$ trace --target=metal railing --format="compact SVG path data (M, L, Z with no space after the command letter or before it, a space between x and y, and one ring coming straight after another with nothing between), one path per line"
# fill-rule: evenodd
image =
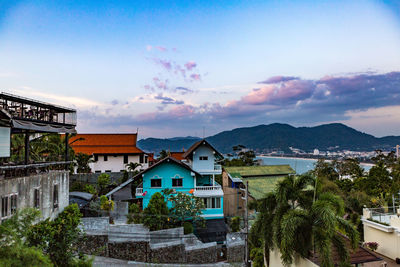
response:
M398 206L387 207L373 208L369 208L371 218L370 219L384 223L389 224L390 224L390 220L391 216L397 215L397 209L399 209L400 207Z
M63 161L59 162L50 162L36 163L24 165L0 165L0 178L12 178L28 176L33 174L37 174L47 172L51 170L67 170L71 163L74 163L71 161Z
M220 190L221 188L221 186L220 185L217 185L213 186L197 186L196 185L195 190L201 191L205 191Z
M217 171L222 171L222 166L219 164L215 164L214 166L214 170Z

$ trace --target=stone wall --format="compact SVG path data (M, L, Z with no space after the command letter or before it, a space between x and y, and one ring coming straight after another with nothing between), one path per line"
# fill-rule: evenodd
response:
M35 189L39 189L39 203L42 219L49 218L53 219L67 206L69 205L69 171L49 171L47 172L23 177L11 178L4 178L0 180L0 197L9 197L8 204L10 216L10 210L10 194L17 194L17 208L19 209L29 207L34 207L34 193ZM53 202L54 185L57 185L58 191L58 207L54 209Z
M217 262L217 246L216 242L208 243L202 243L194 234L184 235L183 227L150 232L148 228L138 224L108 225L108 217L102 218L83 218L81 228L85 231L88 236L82 244L85 253L93 255L106 256L119 259L142 262L163 263L212 263Z
M228 233L226 237L227 250L226 255L227 253L227 261L230 262L240 262L244 260L245 246L245 234L240 232L235 232L237 233Z

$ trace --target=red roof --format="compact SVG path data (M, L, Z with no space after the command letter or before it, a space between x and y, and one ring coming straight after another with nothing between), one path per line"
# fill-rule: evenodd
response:
M144 153L143 151L136 147L137 134L78 134L75 136L70 138L70 144L73 149L76 153L82 153L90 155L95 154L133 154Z

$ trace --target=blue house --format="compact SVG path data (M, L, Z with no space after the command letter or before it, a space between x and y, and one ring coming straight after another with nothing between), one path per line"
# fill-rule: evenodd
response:
M206 207L201 214L206 220L215 219L221 219L224 217L223 210L223 191L221 185L215 181L215 176L222 173L221 165L216 164L219 160L223 159L223 155L210 145L207 141L203 139L196 143L186 151L183 156L184 160L178 160L172 157L168 157L158 162L140 173L135 177L122 184L106 195L113 196L117 201L119 197L117 191L121 195L124 190L128 191L130 187L125 186L141 175L143 179L143 183L138 186L135 193L136 198L142 199L142 209L146 208L151 198L154 193L163 191L165 189L172 189L173 194L178 192L182 192L186 194L191 194L202 199ZM168 201L168 206L172 208L172 203ZM124 194L129 196L129 193Z

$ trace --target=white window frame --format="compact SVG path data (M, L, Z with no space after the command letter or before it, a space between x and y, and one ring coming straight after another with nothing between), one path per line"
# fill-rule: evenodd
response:
M206 203L205 204L205 208L207 209L221 209L221 197L206 197L208 198L204 198ZM212 205L214 201L214 205L215 207L213 208ZM220 205L217 205L218 204ZM208 207L209 206L211 207Z
M162 177L158 176L159 175L154 175L154 176L150 178L150 188L158 189L162 188L162 183L163 185L162 179L163 181ZM161 180L161 186L159 187L152 187L151 181L154 180L159 180L157 179Z
M177 188L182 188L183 186L183 177L182 177L178 174L177 174L171 178L171 183L172 187ZM181 179L182 181L182 185L180 186L174 186L173 184L173 180L175 179Z

